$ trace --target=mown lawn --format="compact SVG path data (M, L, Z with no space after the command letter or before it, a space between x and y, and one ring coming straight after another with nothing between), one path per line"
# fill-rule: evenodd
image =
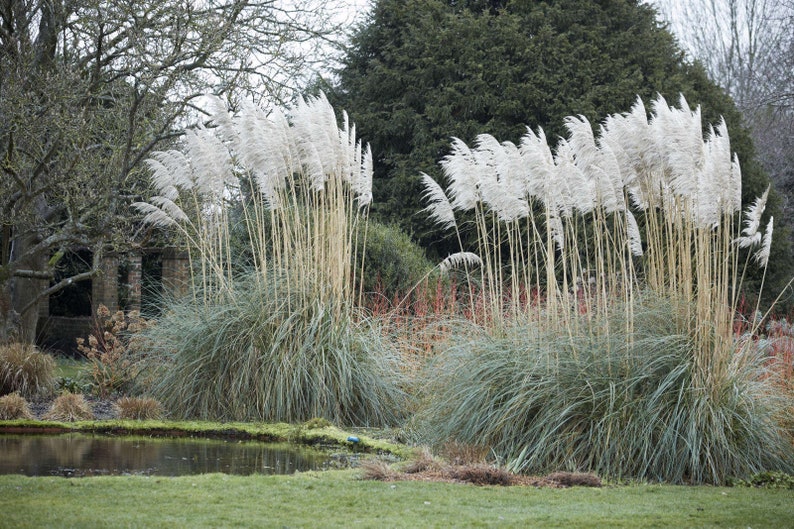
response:
M232 476L217 474L173 478L134 476L68 479L44 477L0 476L0 527L16 528L171 527L440 527L681 528L794 528L794 490L644 485L594 488L540 489L525 487L483 487L442 483L361 481L356 470L306 473L292 476Z

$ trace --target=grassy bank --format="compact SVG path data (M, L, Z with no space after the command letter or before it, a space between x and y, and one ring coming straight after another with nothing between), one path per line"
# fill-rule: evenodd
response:
M197 437L254 440L269 442L290 442L309 445L333 445L371 453L389 453L402 458L410 457L412 448L364 435L356 434L357 442L351 443L348 439L352 434L317 420L295 425L284 423L253 423L198 421L118 420L64 422L35 420L0 421L0 433L57 433L76 432L121 435L133 435L179 437Z
M744 488L693 487L648 485L599 488L539 489L524 487L479 487L453 484L414 482L387 483L358 480L356 471L334 471L322 473L306 473L288 477L266 476L239 477L216 474L175 478L131 476L77 479L0 476L0 527L333 527L621 527L775 528L788 527L794 517L794 491Z

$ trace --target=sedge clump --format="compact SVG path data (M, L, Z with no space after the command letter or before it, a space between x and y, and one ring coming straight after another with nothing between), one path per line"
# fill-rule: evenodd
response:
M155 399L148 397L122 397L115 403L115 407L120 419L145 420L154 420L163 418L165 414L162 405Z
M42 352L34 345L19 343L11 343L6 345L0 345L0 394L8 394L17 392L26 397L50 394L54 386L55 359L50 355Z
M17 392L0 397L0 420L33 419L33 417L27 401Z
M90 420L94 418L94 415L89 404L83 395L65 392L55 399L48 412L42 417L46 420L61 421L66 421L71 422L81 420Z

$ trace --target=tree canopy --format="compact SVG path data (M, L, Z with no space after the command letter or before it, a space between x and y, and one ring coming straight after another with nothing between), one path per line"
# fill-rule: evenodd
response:
M488 133L503 141L517 141L527 128L543 127L549 139L564 134L564 116L582 114L595 124L611 113L628 111L639 95L647 102L658 93L675 102L682 93L692 105L701 105L704 123L718 123L722 115L728 124L733 147L742 163L744 179L743 197L746 201L763 192L768 182L754 159L753 146L730 97L709 79L701 65L688 63L671 33L659 24L655 10L633 0L594 1L590 0L508 1L379 0L374 3L369 19L356 30L333 96L339 107L346 108L377 155L374 212L385 220L398 223L426 246L439 245L439 252L447 251L422 212L420 170L439 176L438 161L448 153L451 136L470 142L477 134Z
M130 202L146 191L141 179L143 161L153 149L179 136L186 121L195 118L197 103L204 92L227 95L250 89L274 99L291 96L294 77L306 74L311 41L333 34L326 9L315 0L278 1L214 0L199 2L176 0L83 0L0 0L0 338L32 340L38 317L37 302L45 296L73 282L91 277L98 269L96 261L103 251L129 248L132 238ZM75 247L92 251L95 262L92 269L51 284L61 255Z
M595 126L609 114L627 112L639 96L647 103L659 93L673 103L682 93L690 104L701 106L704 126L725 120L743 171L743 203L748 203L764 192L769 180L756 159L752 140L731 97L708 77L702 65L688 61L673 35L659 21L655 8L635 0L542 0L375 0L369 17L355 32L331 99L339 108L347 108L362 137L371 143L376 156L373 213L385 221L397 223L438 258L453 250L457 243L439 233L423 211L420 172L426 172L443 181L438 163L449 151L452 136L471 143L479 133L491 134L501 141L517 142L528 128L542 127L551 141L564 134L564 116L583 115ZM786 238L777 235L770 267L774 284L792 275Z

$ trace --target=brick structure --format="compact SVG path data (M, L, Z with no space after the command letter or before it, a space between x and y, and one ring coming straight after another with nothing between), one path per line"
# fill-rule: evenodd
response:
M74 317L54 316L49 314L49 300L45 299L41 301L37 341L40 345L69 354L76 354L75 337L86 337L93 327L94 322L93 318L99 306L104 305L113 313L119 310L119 268L120 260L119 255L112 254L102 257L99 273L91 279L91 316ZM162 250L162 281L163 293L167 296L181 297L188 294L191 280L188 252L171 248ZM143 262L141 253L130 253L123 257L128 267L126 280L128 291L128 298L125 310L140 310L142 303Z
M127 276L128 294L128 298L127 309L141 311L141 305L142 271L142 256L138 253L133 254L128 254L127 258L128 268Z
M177 298L183 297L188 294L191 280L189 255L186 251L173 248L167 248L162 255L162 276L163 292L167 297L170 296Z
M99 305L105 305L112 314L119 309L118 296L118 274L119 258L115 255L102 256L99 273L92 278L92 314L96 314Z

